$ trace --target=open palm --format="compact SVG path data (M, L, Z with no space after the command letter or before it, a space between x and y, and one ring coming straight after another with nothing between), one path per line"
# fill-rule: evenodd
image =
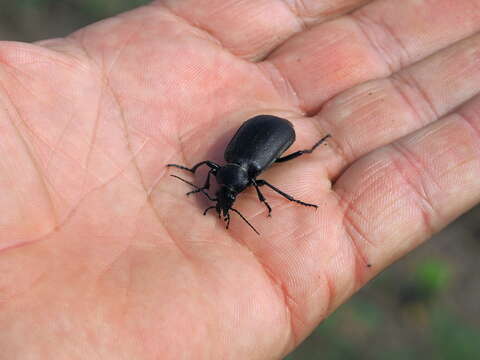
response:
M38 358L47 359L278 359L293 349L326 316L373 276L480 200L480 98L476 97L480 84L480 0L401 1L394 0L286 1L164 0L83 29L69 37L34 44L0 42L0 187L0 349L6 359ZM190 187L167 175L175 174L194 180L180 170L165 168L167 162L191 165L205 159L221 162L224 145L243 121L259 113L286 117L295 125L297 140L289 151L307 148L328 132L333 137L313 153L271 168L261 176L296 198L319 205L318 211L289 202L267 188L264 192L273 209L271 219L252 188L239 195L236 206L262 234L258 236L236 216L228 231L213 213L201 216L208 202L203 197L184 197ZM194 179L201 185L204 172Z

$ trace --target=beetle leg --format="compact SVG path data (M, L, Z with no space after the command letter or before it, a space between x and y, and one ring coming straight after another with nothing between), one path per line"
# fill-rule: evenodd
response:
M211 161L206 160L198 163L191 168L186 167L181 165L175 164L168 164L165 166L170 167L174 167L194 173L195 173L198 168L203 165L206 165L210 167L214 172L215 173L220 167L221 166Z
M321 144L327 139L332 135L330 135L329 134L325 136L312 146L312 148L298 151L286 156L276 159L275 163L276 162L283 162L291 160L300 156L307 153L311 153Z
M230 228L229 227L230 221L230 215L228 212L226 216L224 219L226 222L226 229Z
M210 184L210 177L213 172L214 172L214 169L211 169L208 173L204 186L200 188L196 188L196 189L191 191L186 194L188 197L191 193L192 194L203 191L204 190L209 190Z
M204 217L210 209L213 209L217 207L215 206L211 206L207 208L206 208L203 213Z
M254 180L252 180L252 183L256 190L259 201L260 201L263 203L264 203L268 210L268 217L271 217L271 214L272 210L269 204L266 200L264 196L260 191L258 183Z
M194 184L182 178L175 175L169 175L176 178L188 184L197 189L199 189L198 191L205 195L210 201L217 201L217 199L216 198L212 198L206 191L200 188Z
M282 191L264 180L256 180L256 185L261 186L265 185L269 187L273 190L281 195L290 201L292 201L300 204L306 206L318 208L318 205L308 203L298 200L294 198L290 195Z

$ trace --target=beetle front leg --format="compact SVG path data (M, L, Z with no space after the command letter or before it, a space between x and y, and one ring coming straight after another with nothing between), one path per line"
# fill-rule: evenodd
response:
M276 159L275 163L276 162L283 162L291 160L300 156L307 153L312 153L317 147L328 139L331 135L330 136L329 134L325 136L312 146L312 148L298 151L286 156Z
M169 175L180 180L190 185L196 189L200 189L198 191L205 195L210 201L218 201L218 199L216 198L212 198L209 193L208 193L203 189L200 188L194 184L182 178L175 175Z
M269 204L264 196L261 192L259 188L260 185L254 180L252 180L252 183L256 190L259 201L260 201L263 203L264 203L268 210L268 217L271 217L271 214L272 210Z
M220 167L221 166L211 161L206 160L208 161L203 161L198 163L191 168L186 167L181 165L175 164L168 164L165 166L170 167L174 167L194 173L195 173L198 168L203 165L205 165L209 166L212 170L217 171Z
M269 187L273 190L281 195L290 201L298 203L305 206L318 208L318 205L308 203L298 200L294 198L290 195L282 191L264 180L256 180L256 185L261 186L265 185Z

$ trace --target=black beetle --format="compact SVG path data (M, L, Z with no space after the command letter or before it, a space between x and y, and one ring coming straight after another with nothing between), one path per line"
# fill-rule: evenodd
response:
M298 151L284 157L280 157L291 145L295 140L295 132L292 124L286 119L270 115L258 115L244 122L230 141L225 151L224 156L227 164L223 166L211 161L203 161L190 168L175 164L168 164L169 167L176 167L194 173L201 165L207 165L210 169L203 187L199 187L175 175L170 175L192 186L196 189L187 193L187 195L201 191L209 200L217 202L215 206L210 206L204 211L204 215L211 209L216 209L219 217L223 214L227 230L230 222L229 210L235 212L258 234L258 232L239 211L232 207L238 194L250 186L254 185L259 200L267 207L269 217L272 210L259 188L265 185L291 201L293 201L305 206L317 207L317 205L300 201L285 193L266 181L256 178L274 162L285 162L306 153L311 153L331 135L327 135L322 138L309 149ZM221 186L213 199L206 190L210 188L210 177L213 173L216 177L217 183Z

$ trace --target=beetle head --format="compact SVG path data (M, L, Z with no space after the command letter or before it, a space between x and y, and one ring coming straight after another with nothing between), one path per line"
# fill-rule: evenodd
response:
M216 195L216 205L208 208L204 211L204 216L208 211L210 209L215 208L220 219L223 214L224 221L226 222L226 228L228 229L230 221L230 216L229 211L232 211L238 214L249 226L253 231L259 235L259 233L247 219L236 209L232 207L232 206L236 199L237 194L238 193L226 186L221 186Z
M237 195L238 194L226 186L221 186L216 194L217 202L216 206L216 210L219 216L223 215L226 222L229 216L228 212L232 207Z

